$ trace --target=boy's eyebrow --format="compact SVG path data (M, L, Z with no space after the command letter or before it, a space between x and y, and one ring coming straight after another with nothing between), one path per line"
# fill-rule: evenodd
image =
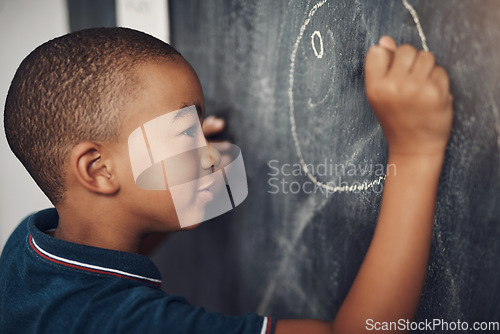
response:
M198 116L198 117L202 117L202 110L200 105L199 104L191 103L185 103L181 106L180 110L181 109L175 116L174 118L174 122L184 117L188 114L189 110L184 108L194 105L196 109Z

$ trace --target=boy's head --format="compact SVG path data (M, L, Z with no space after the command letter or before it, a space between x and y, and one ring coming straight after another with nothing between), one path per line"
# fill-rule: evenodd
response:
M126 106L138 96L137 87L141 84L136 72L138 65L149 63L162 63L182 60L179 53L169 45L144 33L125 28L96 28L68 34L42 44L23 60L16 73L9 90L5 105L4 122L7 139L12 150L50 200L56 205L64 200L66 188L65 179L66 172L65 167L68 156L72 148L78 143L87 141L100 142L112 142L118 138L125 115Z
M195 71L171 46L147 34L124 28L96 28L69 34L45 43L33 51L21 64L10 87L5 108L5 130L11 149L56 207L60 216L66 212L73 224L97 229L103 220L119 229L139 234L190 226L224 213L240 203L247 193L243 162L238 149L233 144L223 160L214 146L208 146L201 127L204 110L203 92ZM227 191L225 184L235 187Z
M22 62L13 79L6 101L4 118L5 130L10 147L40 187L59 210L59 214L65 207L76 217L80 211L80 220L92 220L92 213L107 214L106 209L119 211L123 218L142 222L143 232L179 227L169 191L157 192L140 189L134 182L128 148L128 137L136 129L152 119L187 106L193 106L195 120L199 126L204 108L203 93L195 72L176 50L167 44L147 34L124 28L96 28L69 34L50 41L38 47Z

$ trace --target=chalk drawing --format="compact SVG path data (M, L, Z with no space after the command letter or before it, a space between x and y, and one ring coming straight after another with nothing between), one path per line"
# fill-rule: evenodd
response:
M294 96L293 92L296 54L306 28L318 9L326 3L326 0L322 0L313 6L304 22L300 28L298 36L296 40L290 56L289 85L288 91L289 107L289 115L291 127L291 132L297 156L304 172L313 183L331 193L342 192L350 192L366 190L382 183L386 176L380 176L376 179L370 182L357 183L351 185L347 184L342 186L327 184L320 181L312 174L307 165L303 156L298 136L297 134L294 110ZM312 38L314 38L314 32Z
M410 13L416 25L418 33L422 43L422 47L425 51L429 51L428 47L426 43L426 38L422 28L420 22L419 18L414 8L409 4L407 0L402 0L402 2L405 7Z
M320 59L322 58L324 53L323 42L320 32L316 30L313 33L311 36L311 42L313 50L317 58ZM317 36L319 40L320 50L320 52L317 51L315 43L315 36Z
M307 104L310 109L312 109L316 107L316 106L321 105L334 93L334 85L330 84L328 90L322 98L316 102L313 102L312 98L310 97L309 96ZM328 38L333 41L334 39L333 33L329 28L326 35L327 37ZM314 32L312 36L312 39L313 50L316 54L316 52L314 48L314 42L313 38L314 36ZM321 37L321 49L324 50L323 45L323 37ZM334 78L332 78L332 82L331 83L333 83ZM342 55L342 53L339 54ZM322 53L321 56L323 55Z
M318 186L332 193L341 192L349 192L366 190L372 188L376 185L380 185L385 179L385 174L370 182L365 181L361 184L357 184L338 186L333 186L319 181L310 171L305 161L296 129L293 88L294 82L295 66L296 54L306 28L318 9L326 3L326 0L322 0L313 6L303 24L300 28L298 36L296 40L290 56L289 85L288 91L289 107L289 114L292 136L297 156L304 172L311 181ZM403 4L413 17L421 40L423 49L429 51L426 41L426 37L421 26L418 15L413 7L409 4L407 0L402 0ZM311 42L313 50L317 58L322 58L324 52L322 39L319 31L315 31L311 36ZM315 36L319 37L320 45L320 52L317 51L315 43Z
M297 246L305 229L313 219L313 213L323 208L328 202L324 197L322 201L318 202L317 198L310 196L299 208L294 214L298 218L298 225L293 228L291 238L287 238L280 236L278 242L281 248L286 250L276 272L271 280L266 287L263 298L258 306L257 312L261 314L266 313L273 296L279 283L281 289L285 285L292 290L296 292L296 295L303 299L302 302L306 302L316 315L317 313L317 307L313 296L305 296L297 281L287 279L290 268L292 268L297 256ZM322 183L315 178L308 169L302 154L298 137L296 131L296 126L294 112L294 100L293 89L295 65L296 54L304 32L310 21L318 9L326 3L326 0L322 0L313 6L300 29L290 57L289 85L288 94L290 108L289 112L292 136L300 164L310 180L319 186L330 191L335 192L362 190L381 184L385 177L384 175L373 181L356 186L332 187ZM450 265L448 262L446 273L452 284L455 290L455 283L450 273ZM318 58L319 54L323 55L322 52L317 52L314 43L315 32L311 37L313 50ZM419 33L424 49L426 49L425 36L420 28ZM439 231L437 240L440 247L443 248L443 242ZM332 275L337 278L339 269L337 265L335 271ZM415 12L414 20L418 26L421 26ZM320 51L324 51L321 38ZM290 218L285 216L285 221L293 221ZM456 302L456 292L452 297ZM317 37L322 38L318 31ZM285 215L289 211L285 209Z
M309 108L313 108L319 105L322 105L333 92L334 89L332 84L330 86L326 94L317 102L313 102L311 97L308 98L308 100L307 104Z

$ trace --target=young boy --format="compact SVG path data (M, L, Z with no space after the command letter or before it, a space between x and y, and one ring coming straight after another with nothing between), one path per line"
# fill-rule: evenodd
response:
M366 93L388 141L389 163L397 165L397 173L386 177L379 218L370 248L350 291L332 323L315 320L278 320L249 313L239 317L224 316L191 306L181 297L166 295L160 288L161 282L158 271L149 259L137 253L145 237L154 232L168 232L181 229L169 186L163 191L144 190L135 183L128 144L129 135L149 121L193 105L203 121L204 105L202 89L194 70L172 47L144 33L122 28L97 28L69 34L41 45L22 62L11 84L5 107L5 129L10 147L56 207L27 217L11 236L4 249L0 261L0 327L3 333L258 333L294 334L363 333L368 319L376 322L412 319L417 309L428 260L437 187L445 150L451 129L452 111L447 74L435 62L431 53L419 51L408 45L398 47L390 37L384 37L367 54L365 68ZM169 142L170 147L181 145L193 135L185 130ZM210 156L209 168L214 166L214 158Z

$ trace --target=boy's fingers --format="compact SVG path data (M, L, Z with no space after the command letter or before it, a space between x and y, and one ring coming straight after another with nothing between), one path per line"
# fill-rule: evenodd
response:
M394 53L385 48L380 46L372 46L368 52L365 61L365 82L372 82L381 78L386 75L389 70L392 60Z
M417 54L417 50L411 45L406 44L399 47L396 51L394 57L393 63L391 67L391 74L397 76L401 76L407 74L411 69L416 59Z
M430 52L424 51L420 51L418 54L412 69L412 73L420 78L425 78L429 76L433 69L435 64L435 59L434 55Z
M445 70L440 66L435 66L432 71L430 75L430 78L435 82L436 82L441 89L441 92L446 96L450 95L449 90L449 78Z
M379 41L379 46L381 46L389 50L390 51L395 52L397 48L397 46L394 40L394 39L389 36L382 36Z
M209 116L204 120L202 128L204 133L206 137L207 136L213 135L220 132L224 129L225 125L225 123L223 119L217 118L214 116Z

